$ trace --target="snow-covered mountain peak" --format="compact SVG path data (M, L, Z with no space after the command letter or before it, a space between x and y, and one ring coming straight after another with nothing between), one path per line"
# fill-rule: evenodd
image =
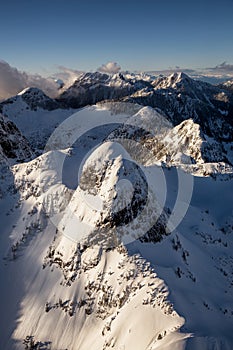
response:
M171 88L175 89L182 86L184 87L189 85L191 84L195 84L194 80L189 77L189 76L182 72L176 72L167 77L161 77L155 80L153 83L156 89L167 89Z
M130 176L127 162L132 162L130 155L126 151L118 142L106 142L97 148L87 160L84 166L82 176L80 180L80 188L91 194L96 193L104 205L102 207L107 213L102 212L101 217L112 214L110 213L120 207L124 208L128 202L132 199L132 185L129 180L122 180L121 177L124 170L124 177ZM123 183L123 187L119 186L119 182ZM135 178L138 174L134 174ZM91 179L95 179L95 181L91 181Z
M183 80L190 81L192 80L188 75L182 72L176 72L172 74L168 77L168 80L172 81L177 83L183 81Z
M76 84L78 82L85 82L87 83L96 82L98 81L103 83L110 79L110 75L105 73L102 73L97 71L95 72L88 72L84 73L76 80L74 84Z
M21 96L19 95L36 95L34 96L38 95L42 96L45 95L41 89L34 87L26 87L26 88L22 90L22 91L17 94L17 95Z
M15 96L12 97L2 102L1 105L2 112L7 115L8 109L10 110L14 109L14 112L20 112L23 110L29 110L34 111L38 109L51 110L58 108L59 108L59 104L53 99L49 97L40 89L33 87L27 87L27 88L23 90Z
M129 155L125 150L120 144L116 142L112 142L108 141L109 142L105 142L100 146L92 153L88 159L88 163L85 163L85 167L87 167L89 162L90 163L95 162L98 167L99 168L103 162L118 158L119 156L122 158L129 158Z
M122 73L118 73L113 75L106 74L106 73L95 72L93 73L86 73L82 75L76 80L74 84L60 95L59 100L65 103L74 108L90 104L94 104L100 101L107 100L118 100L124 97L129 95L134 92L148 86L149 83L132 77L126 78Z
M183 72L174 73L168 77L160 77L154 80L148 79L142 75L124 74L120 73L113 75L109 75L104 73L96 72L94 73L86 73L79 77L73 85L62 93L59 98L60 102L68 107L77 108L87 105L91 105L101 101L112 100L139 103L137 104L158 108L166 114L169 120L173 125L177 125L184 120L192 118L194 121L199 123L203 132L209 136L228 141L232 140L233 128L231 119L226 117L232 114L233 107L233 97L231 93L226 90L201 81L197 81L191 78Z
M116 142L107 141L97 148L84 163L78 187L74 193L70 205L69 210L65 213L59 226L60 230L65 236L77 241L83 241L84 238L90 240L93 235L99 236L96 231L103 232L111 229L115 232L108 233L108 237L105 237L105 244L108 245L108 239L112 240L112 236L117 235L116 229L120 225L127 224L132 221L142 206L146 203L148 192L146 178L139 166L133 162L130 156L122 146ZM131 229L126 230L129 235ZM133 207L135 212L131 212ZM116 241L120 238L116 236ZM126 234L125 231L120 234Z
M33 87L29 87L21 91L18 95L16 95L21 97L23 101L25 101L30 108L33 109L37 108L41 108L49 110L54 109L58 107L58 105L54 100L49 97L40 89Z

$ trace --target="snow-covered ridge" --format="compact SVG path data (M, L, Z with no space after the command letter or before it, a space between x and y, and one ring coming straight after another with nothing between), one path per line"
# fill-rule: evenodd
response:
M71 107L76 108L81 106L90 105L103 100L118 100L125 96L130 94L137 89L136 88L137 81L125 78L122 74L109 75L102 73L97 72L93 73L86 73L82 75L76 80L74 84L61 94L58 100L62 101L62 102Z
M223 141L230 142L233 138L233 126L231 117L233 112L233 95L222 86L214 86L210 84L195 80L183 73L175 73L167 77L161 77L154 79L150 79L146 76L120 73L113 75L97 72L92 73L83 73L78 78L67 90L63 91L57 100L53 100L48 97L40 90L33 88L26 89L17 96L0 103L0 109L3 114L11 118L15 115L15 111L26 112L30 112L43 109L44 111L61 109L78 108L88 105L92 105L98 102L109 100L131 102L160 109L174 126L187 119L193 119L193 121L199 124L203 132L209 136Z
M96 72L83 74L71 87L62 93L59 99L68 106L77 107L95 103L104 100L122 100L161 109L168 117L171 122L175 125L186 119L192 118L194 121L199 123L203 131L210 136L218 137L227 141L231 140L233 133L232 118L228 117L232 115L233 105L233 95L224 89L199 81L194 80L183 73L175 73L167 77L162 77L152 80L145 79L141 76L117 74L113 76Z
M167 77L161 77L155 80L154 80L153 84L156 88L156 89L160 88L164 89L171 88L176 88L178 84L192 84L193 80L193 79L189 77L189 76L182 72L178 72L180 73L174 73Z

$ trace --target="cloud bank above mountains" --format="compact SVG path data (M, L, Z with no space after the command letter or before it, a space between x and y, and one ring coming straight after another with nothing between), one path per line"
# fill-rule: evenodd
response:
M115 62L109 62L105 64L104 63L101 67L100 66L97 70L101 72L112 74L114 74L118 73L121 69L120 65L119 65Z
M51 97L57 96L60 88L64 86L65 88L70 86L83 72L78 70L68 68L64 66L57 66L58 71L50 77L46 78L38 74L30 74L19 70L13 67L8 63L0 59L0 101L15 95L28 86L33 87L38 87ZM182 71L194 78L210 82L211 83L216 84L233 78L233 65L226 62L222 62L214 67L210 67L197 70L187 68L187 69L177 66L164 70L147 72L158 77L160 74L167 75ZM114 74L121 71L121 66L115 62L109 62L101 65L97 70L98 71L110 74Z
M215 72L219 74L231 74L232 76L233 72L233 64L228 64L225 60L224 62L212 68L208 68L206 69L212 72Z
M58 66L58 72L57 72L53 75L53 79L56 80L61 80L63 83L64 87L66 87L66 88L72 85L77 78L84 72L82 71L81 71L69 68L66 67L61 65L62 66Z
M38 74L32 75L25 72L22 72L15 68L11 66L6 62L1 60L0 63L0 99L8 98L18 93L25 88L29 86L36 87L41 89L51 96L54 96L57 90L57 84L53 79L49 78L48 79L43 77Z
M8 63L0 59L0 100L8 98L18 93L28 86L32 87L36 87L41 89L47 94L51 97L57 96L59 88L64 87L66 88L73 84L74 82L83 72L78 70L73 69L62 66L57 67L58 71L50 77L46 78L38 74L29 74L25 72L22 72ZM105 73L114 74L120 71L121 67L115 62L109 62L102 65L98 70Z

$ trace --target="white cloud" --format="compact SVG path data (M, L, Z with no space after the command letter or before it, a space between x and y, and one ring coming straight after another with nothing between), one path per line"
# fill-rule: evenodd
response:
M118 73L121 69L121 67L115 62L109 62L105 64L104 64L96 70L99 70L97 71L113 74Z
M229 80L233 78L233 64L229 64L226 62L222 62L222 63L215 66L216 67L211 67L205 68L202 70L200 70L201 75L202 73L203 78L204 79L201 79L214 84L222 83L221 82Z
M216 72L220 74L225 74L223 73L229 74L233 74L233 64L229 64L225 61L220 64L214 67L208 68L206 69L213 72Z
M9 97L23 89L25 86L26 77L25 77L24 73L20 73L17 69L12 67L7 63L3 61L0 61L0 99L4 98Z
M67 88L72 85L75 81L75 80L84 72L69 68L68 68L64 66L58 66L59 72L55 73L53 76L54 79L57 79L63 82L64 86L64 88Z
M29 86L32 87L36 87L41 89L47 94L52 97L56 95L58 86L53 79L49 78L44 78L38 74L32 75L25 72L22 72L15 68L9 65L7 62L0 60L0 99L5 99L14 95L18 93L25 88Z

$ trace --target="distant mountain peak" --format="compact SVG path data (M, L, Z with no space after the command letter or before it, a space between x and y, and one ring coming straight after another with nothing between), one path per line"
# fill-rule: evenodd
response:
M22 96L31 94L36 95L44 95L46 96L44 92L40 89L35 87L26 87L26 88L22 90L22 91L17 94L17 95Z
M27 87L15 96L12 97L2 102L2 105L6 105L23 101L24 102L31 108L29 109L36 110L37 108L41 108L47 110L52 110L58 108L59 108L59 104L53 99L46 95L41 89L34 87Z
M173 79L177 81L180 81L184 79L191 80L193 79L191 78L186 74L183 72L176 72L174 73L169 76Z
M166 77L164 76L159 78L155 80L154 84L156 88L161 88L165 89L170 88L176 88L180 85L188 85L195 84L195 81L186 74L182 72L176 72Z
M231 92L233 92L233 79L232 79L225 81L225 82L218 85L219 88L230 91Z
M110 77L109 74L105 73L102 73L97 71L95 72L86 72L81 75L76 81L81 81L90 79L93 80L107 81L109 78Z

